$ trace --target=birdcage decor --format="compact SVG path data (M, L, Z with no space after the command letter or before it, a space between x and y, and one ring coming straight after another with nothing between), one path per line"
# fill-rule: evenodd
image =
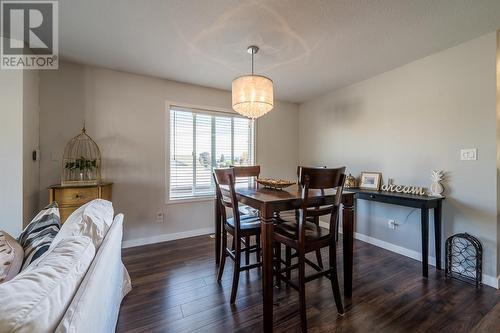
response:
M455 278L473 284L477 287L482 286L482 254L483 250L480 241L475 237L467 233L460 233L447 238L445 246L446 257L445 268L445 274L447 278Z
M101 179L101 154L98 146L92 138L87 135L85 125L80 134L71 139L65 147L62 164L62 169L61 186L75 186L96 185L100 183Z

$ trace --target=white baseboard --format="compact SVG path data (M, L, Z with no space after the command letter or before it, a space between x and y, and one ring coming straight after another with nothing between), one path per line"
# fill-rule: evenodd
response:
M483 284L490 286L497 289L500 289L500 275L497 277L496 278L493 276L483 274L482 276L482 280Z
M126 240L122 242L122 248L127 248L157 243L175 240L203 235L212 234L214 230L213 226L208 228L204 228L186 231L184 232L157 235L149 237L134 239Z
M363 234L355 232L354 234L354 238L370 244L390 251L422 262L422 255L420 252L405 248L370 236ZM429 265L436 266L436 257L429 257ZM444 262L441 263L444 265Z
M399 246L367 235L355 232L353 237L356 239L370 244L390 251L399 254L416 260L422 262L422 256L421 252L416 251ZM484 274L483 273L482 280L483 284L490 286L494 288L499 289L500 282L500 276L496 277ZM429 265L436 266L436 257L429 257ZM319 222L322 227L328 228L330 226L324 222ZM442 261L442 267L444 267L444 261ZM342 229L338 232L342 233Z

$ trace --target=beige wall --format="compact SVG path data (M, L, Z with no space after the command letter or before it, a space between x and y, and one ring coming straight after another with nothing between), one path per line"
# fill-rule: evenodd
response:
M166 137L166 102L220 109L230 109L231 97L229 92L77 64L62 62L58 71L43 71L40 76L40 144L42 153L40 190L42 203L47 202L46 186L59 182L61 156L65 145L72 136L78 134L85 119L88 132L100 146L103 157L103 176L114 183L113 198L116 212L125 212L125 244L132 245L142 242L168 239L174 233L187 234L211 230L213 223L213 201L165 205L165 148L168 143ZM267 176L294 177L298 156L297 146L298 106L294 104L277 102L275 109L257 122L257 162L262 165L262 175ZM156 223L156 213L161 211L165 213L165 223Z
M22 181L23 175L23 100L22 92L23 86L23 75L22 71L14 70L0 70L0 174L2 179L0 189L0 230L4 230L14 237L18 236L22 230L23 210L23 185Z
M38 148L39 132L38 111L38 97L39 87L37 70L0 70L0 174L2 179L0 189L0 230L5 230L16 238L38 209L39 178L38 169L38 162L32 162L31 152Z
M39 72L36 70L27 70L23 72L23 199L23 222L24 226L31 221L38 211L39 201L39 161L33 161L31 153L39 148Z
M500 29L497 33L497 59L496 65L497 91L496 89L497 95L497 215L497 272L500 276Z
M299 119L299 160L302 164L338 166L346 165L349 172L357 176L362 171L381 171L385 180L392 177L396 183L429 187L431 169L445 169L448 173L448 180L445 184L447 197L443 210L444 238L459 232L466 232L478 236L484 247L484 261L483 272L490 276L490 280L497 276L497 195L495 162L497 157L496 133L496 33L492 33L425 58L343 89L326 94L300 106ZM420 253L420 213L409 209L395 206L358 201L356 232L411 253ZM477 148L479 159L475 161L460 161L460 148ZM401 224L398 230L387 229L387 219L394 219ZM430 251L434 256L434 245ZM431 231L430 240L434 237Z

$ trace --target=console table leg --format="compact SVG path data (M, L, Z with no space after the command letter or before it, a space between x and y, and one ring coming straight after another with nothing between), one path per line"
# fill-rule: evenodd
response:
M442 269L441 264L441 235L442 223L441 219L442 215L442 203L440 199L437 203L437 205L434 209L434 218L435 240L435 249L436 255L435 253L436 261L436 267L439 271L440 270Z
M215 199L214 207L215 233L215 261L217 265L220 263L221 245L221 216L217 199Z
M422 243L422 265L423 273L422 271L423 276L427 278L428 276L428 258L429 226L429 212L428 208L422 208L421 211L421 221Z

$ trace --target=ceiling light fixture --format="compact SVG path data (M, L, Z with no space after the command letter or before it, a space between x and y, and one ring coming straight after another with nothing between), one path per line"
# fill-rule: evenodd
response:
M232 108L238 113L248 118L255 119L260 117L272 110L274 106L273 89L273 81L265 76L258 75L254 75L254 55L258 52L259 48L256 46L249 46L246 51L252 55L252 71L251 75L246 75L235 78L232 82Z

